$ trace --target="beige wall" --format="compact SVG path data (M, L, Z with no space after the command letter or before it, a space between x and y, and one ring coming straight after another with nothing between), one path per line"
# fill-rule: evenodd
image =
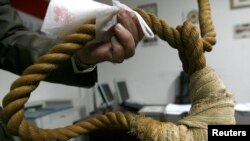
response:
M134 99L143 101L149 103L164 103L173 102L177 87L176 83L178 82L177 78L182 68L176 51L164 42L160 41L156 45L143 47L145 45L141 44L137 47L135 56L121 64L114 65L110 63L104 63L98 66L99 70L99 80L102 82L109 82L112 87L113 83L113 79L125 79L128 81L129 89ZM212 15L217 33L217 42L212 52L206 54L208 64L213 67L222 78L225 83L234 94L237 102L250 102L250 62L247 60L250 60L250 38L242 39L234 39L233 34L233 27L238 24L246 23L250 23L250 18L248 13L250 13L250 8L235 9L230 10L230 0L211 0ZM160 17L174 27L182 23L182 14L193 9L197 9L197 0L120 0L123 2L133 8L144 4L153 3L157 3L158 9L158 16Z

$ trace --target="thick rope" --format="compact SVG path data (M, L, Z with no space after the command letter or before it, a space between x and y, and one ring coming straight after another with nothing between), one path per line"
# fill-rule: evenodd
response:
M53 141L62 141L70 139L97 129L106 128L121 128L129 130L132 122L136 116L132 115L128 115L121 113L110 113L78 123L77 124L68 126L64 128L50 129L44 129L38 128L30 124L24 116L24 105L28 100L32 91L36 89L41 81L45 79L50 73L58 68L60 64L70 58L73 53L82 48L90 40L94 39L95 27L94 23L86 23L75 33L68 36L60 43L56 45L48 51L48 53L40 57L35 64L27 68L19 79L15 80L11 86L10 91L5 97L3 101L3 108L4 106L2 117L7 124L7 128L11 134L18 136L24 141L40 141L44 140ZM208 0L198 0L200 12L200 23L201 37L200 37L198 28L193 26L191 22L187 21L181 26L179 26L175 29L159 18L152 14L146 12L140 9L136 9L149 25L155 34L156 34L162 39L166 41L174 48L178 49L180 58L183 64L183 69L190 75L206 66L204 51L211 51L212 47L216 43L214 29L210 13L210 6Z
M200 23L201 39L200 34L198 28L193 25L191 21L185 21L183 25L176 28L176 29L167 24L167 23L154 15L146 12L141 9L135 9L143 18L148 24L155 34L156 34L163 40L168 41L169 45L178 50L180 59L183 65L183 70L190 75L196 71L201 69L206 66L205 56L204 51L212 51L212 46L216 43L214 27L211 17L211 12L210 5L208 0L198 0L199 7Z

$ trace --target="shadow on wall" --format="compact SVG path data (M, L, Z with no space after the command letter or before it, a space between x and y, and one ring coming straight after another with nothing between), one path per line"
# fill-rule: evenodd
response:
M166 93L167 91L166 96L167 94L166 98L167 103L175 103L176 95L178 95L180 93L179 84L180 86L180 81L179 77L176 77L170 85L169 89L170 90L166 89Z
M179 77L176 79L179 79L175 82L177 82L176 84L177 88L176 86L175 103L178 104L189 104L191 103L190 99L189 90L189 76L183 71L181 71Z

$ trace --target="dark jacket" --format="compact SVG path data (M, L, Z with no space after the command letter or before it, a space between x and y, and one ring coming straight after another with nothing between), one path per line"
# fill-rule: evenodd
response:
M15 10L10 5L9 0L1 0L0 3L0 69L8 71L18 75L21 75L24 70L29 66L33 64L38 57L46 53L46 51L54 45L54 40L46 36L28 30L24 27L20 18ZM46 81L64 84L74 86L81 86L88 87L93 86L97 79L97 69L90 73L86 73L78 74L74 73L72 65L71 60L67 60L64 64L60 66L60 68L50 74Z
M8 71L18 75L21 75L24 70L29 66L33 64L38 58L40 56L46 53L48 49L52 47L56 43L52 39L40 34L30 31L24 27L20 18L15 10L10 5L9 0L0 0L0 69ZM73 86L79 86L88 87L93 86L97 79L97 69L89 73L84 73L78 74L74 73L72 65L70 60L68 60L55 71L51 73L45 81ZM13 139L11 135L9 135L6 129L6 125L2 122L0 117L0 141L12 141ZM0 115L1 113L1 106L0 108Z

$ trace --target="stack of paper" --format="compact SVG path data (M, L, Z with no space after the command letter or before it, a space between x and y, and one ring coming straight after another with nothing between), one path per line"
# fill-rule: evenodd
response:
M235 110L237 111L246 112L250 112L250 103L239 103L235 105Z
M154 118L158 120L163 120L164 118L164 112L165 106L145 106L139 110L138 113L141 114L145 115L146 116Z
M171 103L167 105L164 112L165 114L180 115L186 112L189 112L191 107L191 104L173 104Z
M138 113L163 113L164 109L164 106L144 106L143 108L138 111Z

